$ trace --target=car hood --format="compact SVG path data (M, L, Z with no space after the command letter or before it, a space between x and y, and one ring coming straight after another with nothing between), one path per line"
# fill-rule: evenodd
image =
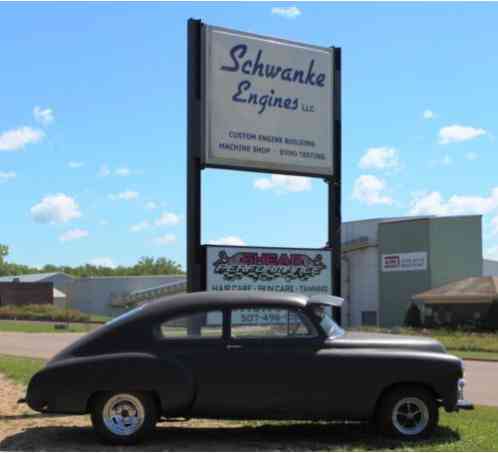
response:
M362 332L346 332L345 334L330 341L329 344L334 347L344 348L371 349L383 349L406 350L430 352L443 353L447 352L444 346L439 342L429 337L417 336L408 336L389 334Z

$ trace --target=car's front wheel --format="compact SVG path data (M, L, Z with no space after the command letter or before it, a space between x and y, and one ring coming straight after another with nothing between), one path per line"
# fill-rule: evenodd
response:
M437 425L439 415L437 402L432 394L423 387L411 386L404 386L396 388L383 397L377 415L377 424L380 431L384 434L401 438L414 440L428 437Z
M97 434L101 440L108 443L128 445L135 444L144 439L154 428L157 421L157 409L154 401L150 394L134 392L107 392L97 395L92 404L91 417L93 426Z

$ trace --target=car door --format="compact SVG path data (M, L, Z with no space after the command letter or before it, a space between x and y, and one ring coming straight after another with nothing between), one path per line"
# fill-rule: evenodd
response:
M185 382L181 385L182 391L188 388L188 396L184 398L182 407L178 407L179 411L183 416L188 413L205 414L214 406L218 398L222 385L218 378L219 370L216 365L226 354L226 343L224 333L224 313L222 309L213 308L208 310L197 310L186 313L180 313L165 320L160 324L159 334L162 338L158 343L158 353L163 360L173 362L184 370L185 376ZM168 397L175 402L178 398L176 391Z
M322 379L316 379L316 371L321 368L317 355L323 340L319 335L317 330L302 311L288 307L268 307L256 306L230 309L230 335L226 345L227 357L224 367L224 410L236 416L285 418L319 416L327 412L328 408L323 396L328 384Z

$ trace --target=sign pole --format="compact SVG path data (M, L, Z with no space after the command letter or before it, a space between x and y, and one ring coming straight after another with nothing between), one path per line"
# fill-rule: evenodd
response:
M187 109L187 292L202 291L202 273L203 265L202 260L201 237L201 148L202 144L201 129L201 35L203 25L200 20L189 19L187 29L188 40L187 89L188 102Z
M333 110L333 163L334 173L333 177L329 179L328 191L329 209L329 218L328 239L329 243L332 248L332 293L336 296L341 296L341 262L342 258L341 245L341 190L342 186L341 171L342 137L341 100L341 48L335 47L333 55L334 63ZM341 307L333 307L333 317L341 325Z

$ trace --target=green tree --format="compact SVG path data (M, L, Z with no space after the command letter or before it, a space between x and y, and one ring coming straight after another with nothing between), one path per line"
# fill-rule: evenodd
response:
M9 248L7 245L1 244L0 245L0 264L2 264L3 263L5 258L9 253Z
M0 244L0 276L11 275L20 275L41 272L63 272L78 277L118 276L143 275L161 275L184 274L184 272L179 264L174 261L164 257L155 258L153 257L141 257L136 264L129 266L119 266L115 267L97 266L89 264L74 267L68 266L59 266L48 264L39 269L20 264L7 262L3 259L8 255L9 250L9 246Z

